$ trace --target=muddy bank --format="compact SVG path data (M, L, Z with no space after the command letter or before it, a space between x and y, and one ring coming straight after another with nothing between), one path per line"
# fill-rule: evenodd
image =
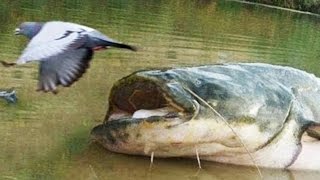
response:
M287 8L303 11L306 11L318 14L320 14L320 0L248 0L246 1L252 2L265 4L277 6Z

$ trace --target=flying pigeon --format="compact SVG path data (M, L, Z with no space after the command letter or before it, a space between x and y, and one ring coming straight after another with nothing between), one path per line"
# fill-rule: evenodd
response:
M23 22L15 31L15 35L23 35L31 40L16 63L6 63L2 61L3 65L23 64L32 61L40 61L38 89L40 91L56 93L58 84L66 87L70 86L81 77L89 66L89 63L93 56L95 50L104 49L111 47L123 48L135 51L135 47L120 43L110 38L98 31L92 28L78 24L67 22L56 21L44 22L46 23L38 22Z

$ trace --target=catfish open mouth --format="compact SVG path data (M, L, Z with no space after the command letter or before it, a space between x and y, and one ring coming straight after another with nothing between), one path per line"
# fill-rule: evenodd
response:
M153 119L157 119L161 118L167 120L175 118L178 118L184 121L190 120L194 114L194 110L189 108L185 108L182 104L177 103L175 99L165 90L166 86L159 82L148 79L133 77L129 77L117 83L112 90L109 101L109 109L105 121L124 120L146 119L150 118Z
M168 137L174 137L174 135L164 133L163 137L157 135L154 130L161 132L164 130L177 134L171 128L178 126L192 119L198 113L196 103L189 93L186 92L181 85L175 82L173 83L169 83L160 79L156 79L145 77L142 74L136 73L120 80L114 85L110 93L109 100L109 108L104 123L97 126L92 130L91 135L93 140L98 142L108 149L112 151L129 154L142 155L148 154L147 150L149 146L144 143L152 141L146 140L152 138L149 133L144 132L149 131L161 140L157 139L157 142L168 144Z

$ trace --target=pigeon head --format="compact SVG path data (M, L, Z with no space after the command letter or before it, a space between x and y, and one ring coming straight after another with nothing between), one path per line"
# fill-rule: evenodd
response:
M39 34L38 33L41 29L43 25L43 23L37 22L24 22L18 27L20 28L16 28L15 33L17 35L23 35L30 39L32 39L35 35Z

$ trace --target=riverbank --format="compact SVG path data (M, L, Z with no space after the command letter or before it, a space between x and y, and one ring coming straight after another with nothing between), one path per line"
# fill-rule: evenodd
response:
M272 5L286 8L295 9L295 10L311 12L313 13L320 14L320 0L248 0L246 1L251 2L265 4Z
M311 13L320 14L320 0L280 0L273 1L271 0L247 0L243 2L248 2L257 3L275 6L286 8L293 9L300 11L311 12Z

